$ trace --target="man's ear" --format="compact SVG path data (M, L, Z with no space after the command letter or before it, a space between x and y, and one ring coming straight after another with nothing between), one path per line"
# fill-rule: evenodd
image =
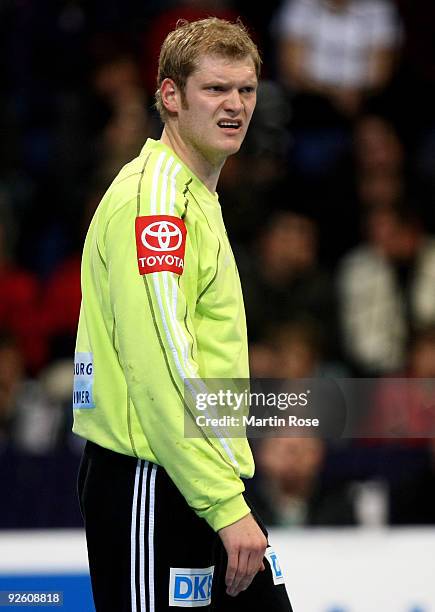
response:
M162 103L166 110L170 113L176 113L179 108L179 92L178 88L173 80L169 78L165 78L162 82L160 89Z

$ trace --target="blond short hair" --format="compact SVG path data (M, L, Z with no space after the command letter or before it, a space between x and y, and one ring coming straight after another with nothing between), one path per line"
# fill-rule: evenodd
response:
M240 20L234 23L214 17L191 22L179 20L175 29L168 34L161 48L157 78L156 107L163 122L167 118L168 114L163 104L160 91L161 84L165 78L171 78L183 94L187 80L197 67L200 58L206 55L215 55L233 59L242 59L249 56L253 61L257 77L259 79L261 64L261 59L257 47L251 38L247 30Z

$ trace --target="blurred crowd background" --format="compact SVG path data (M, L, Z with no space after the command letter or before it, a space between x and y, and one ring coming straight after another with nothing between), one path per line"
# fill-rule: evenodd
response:
M417 422L414 437L388 439L330 440L287 438L257 440L254 445L258 469L247 489L269 525L306 526L435 524L435 445L430 436L435 406L435 3L431 0L271 0L265 4L241 0L93 0L0 0L1 89L0 104L0 399L0 528L72 527L81 525L74 485L83 442L71 434L72 361L80 299L80 255L87 226L99 200L122 165L137 155L147 136L159 138L161 125L153 106L157 60L161 42L180 17L190 20L211 15L232 19L241 17L263 52L263 72L252 126L240 153L227 161L218 186L224 217L237 260L245 296L253 376L292 378L330 377L419 378L427 380L426 413L411 412ZM367 413L382 411L381 404L366 406Z

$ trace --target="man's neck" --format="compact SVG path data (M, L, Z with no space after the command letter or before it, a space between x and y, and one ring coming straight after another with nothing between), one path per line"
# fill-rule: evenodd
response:
M173 150L174 152L186 165L203 183L212 194L215 193L218 180L224 162L215 166L208 161L204 156L190 147L182 140L177 132L165 126L161 136L160 141Z

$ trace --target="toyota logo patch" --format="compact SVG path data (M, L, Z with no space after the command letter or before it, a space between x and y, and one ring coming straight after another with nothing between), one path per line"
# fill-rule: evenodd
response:
M181 275L184 269L184 263L186 232L186 228L183 220L177 217L165 215L151 215L136 218L135 226L137 254L139 271L141 275L153 272L168 271Z
M155 251L163 251L167 252L176 250L180 247L182 240L182 233L178 226L174 223L169 221L156 221L145 227L141 235L141 239L144 246L149 249Z

